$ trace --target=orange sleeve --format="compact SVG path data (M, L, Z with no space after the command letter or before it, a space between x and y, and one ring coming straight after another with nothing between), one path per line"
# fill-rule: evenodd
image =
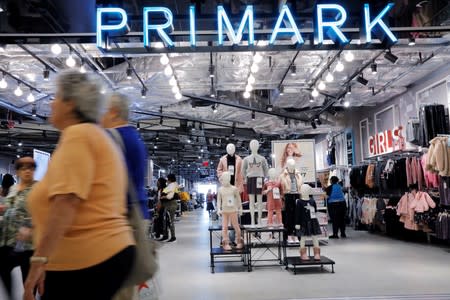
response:
M89 145L88 132L81 130L69 130L63 133L61 144L58 146L59 150L52 159L52 166L49 170L49 199L56 195L67 194L74 194L81 199L86 200L91 190L95 173L95 160L93 150Z

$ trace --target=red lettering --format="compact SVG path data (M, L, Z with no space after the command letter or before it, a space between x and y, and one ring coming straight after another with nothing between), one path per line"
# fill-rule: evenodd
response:
M386 142L384 133L379 133L378 136L378 153L382 154L386 153Z

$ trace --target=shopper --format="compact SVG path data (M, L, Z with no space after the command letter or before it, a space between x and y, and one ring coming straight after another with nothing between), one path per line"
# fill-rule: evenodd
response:
M5 174L2 179L1 188L0 198L3 198L7 196L11 187L15 184L15 181L12 175L10 174Z
M345 228L346 226L345 220L346 212L346 204L342 186L339 183L339 178L333 175L330 180L331 185L326 188L326 192L328 196L328 207L333 229L333 235L328 238L336 239L339 238L338 233L339 229L342 238L346 238Z
M42 300L72 300L85 299L110 300L122 284L128 275L135 257L135 242L126 215L127 172L125 163L119 149L105 131L97 124L104 105L99 86L91 75L70 71L58 77L55 99L52 103L50 121L52 125L61 131L61 137L49 163L48 170L42 181L36 184L29 196L28 204L33 220L36 245L25 287L24 300L34 300L34 292L37 287Z
M178 185L176 181L176 176L173 174L169 174L167 178L168 183L169 183L167 187L163 190L163 195L161 196L161 200L162 208L166 208L169 213L170 217L170 232L171 236L169 240L167 235L161 240L167 240L167 242L176 242L175 227L175 215L178 205L177 201L179 189Z
M157 180L157 194L156 215L154 221L153 219L154 225L154 230L155 238L158 239L168 239L168 229L166 225L166 217L165 208L162 207L162 201L161 199L164 194L163 195L163 191L167 186L167 182L165 178L161 177Z
M26 206L27 199L34 183L34 172L36 168L36 164L33 158L29 157L24 157L17 160L15 164L16 173L20 182L9 189L8 195L4 200L4 205L3 220L0 226L0 276L7 291L11 296L12 287L11 276L11 272L15 267L20 266L24 282L27 276L30 266L29 260L33 253L31 217ZM7 178L3 179L7 181L12 182Z
M209 189L206 196L207 202L207 206L206 208L209 214L210 216L211 214L211 212L215 210L214 203L214 196L211 190L212 189Z

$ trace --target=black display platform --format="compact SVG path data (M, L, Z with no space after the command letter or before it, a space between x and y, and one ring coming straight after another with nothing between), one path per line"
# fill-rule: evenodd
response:
M247 268L248 273L249 272L251 271L251 267L248 261L249 251L248 247L245 247L241 249L237 249L233 248L229 251L225 250L221 247L212 247L210 250L210 263L211 273L215 273L215 265L216 263L220 263L233 262L232 260L221 261L217 260L216 256L217 257L239 257L239 260L234 260L234 262L242 262L244 266L248 267Z
M292 270L294 274L297 274L297 267L318 266L320 266L322 270L324 269L324 265L331 265L331 272L334 273L334 266L335 262L327 257L325 256L321 256L321 260L320 261L316 260L314 260L313 256L310 256L310 260L304 261L306 260L301 260L299 256L294 256L292 257L286 257L285 260L286 269L289 270L289 265L293 266Z

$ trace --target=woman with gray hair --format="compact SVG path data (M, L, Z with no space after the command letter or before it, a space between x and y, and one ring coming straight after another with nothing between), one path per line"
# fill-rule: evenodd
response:
M83 299L109 300L117 292L129 273L135 256L135 244L130 227L126 218L126 196L127 188L126 167L119 150L107 133L97 124L103 111L103 100L96 80L89 75L71 71L63 74L58 79L56 96L51 105L52 110L50 120L53 126L61 131L61 136L48 167L48 171L42 181L35 185L28 198L28 206L33 219L34 231L35 251L30 260L31 266L25 285L24 300L34 300L34 292L37 287L42 300Z

